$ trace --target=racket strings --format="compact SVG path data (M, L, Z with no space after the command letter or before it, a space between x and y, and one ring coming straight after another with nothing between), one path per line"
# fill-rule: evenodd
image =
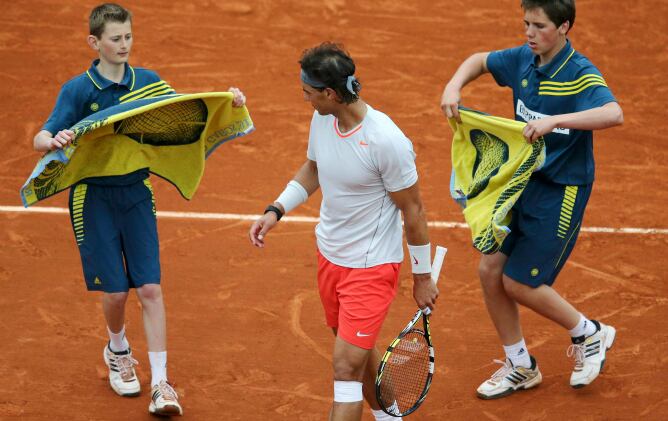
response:
M394 348L385 365L380 386L380 401L387 411L397 415L405 413L414 407L422 399L430 374L430 348L422 331L418 330L413 330L400 339Z
M199 99L174 103L116 122L114 129L116 133L123 134L141 143L156 145L183 145L197 142L205 127L207 118L207 107L203 100Z

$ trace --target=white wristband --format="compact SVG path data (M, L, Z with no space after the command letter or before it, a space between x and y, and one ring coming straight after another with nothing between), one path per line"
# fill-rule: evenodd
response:
M295 180L291 180L287 185L285 189L274 202L280 203L283 207L286 214L304 202L308 199L308 193L300 183Z
M424 274L431 273L431 246L429 242L428 244L419 246L408 245L408 248L410 256L412 271L412 273L417 274Z

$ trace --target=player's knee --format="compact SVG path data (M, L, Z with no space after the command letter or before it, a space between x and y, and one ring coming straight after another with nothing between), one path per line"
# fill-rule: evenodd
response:
M139 298L142 303L147 302L156 302L162 299L162 293L161 288L159 284L146 284L136 289Z
M503 272L503 266L496 264L496 262L488 259L481 259L479 263L478 269L478 273L481 280L494 280L495 282L499 282L502 276Z
M334 359L333 365L334 377L335 381L359 381L363 376L364 366L358 366L350 361L342 359Z
M498 267L481 262L478 269L478 272L481 285L482 288L485 293L492 293L502 287L502 279L503 275L502 268L500 270Z
M104 293L104 300L108 306L120 309L124 307L128 297L128 292L119 292L115 293Z

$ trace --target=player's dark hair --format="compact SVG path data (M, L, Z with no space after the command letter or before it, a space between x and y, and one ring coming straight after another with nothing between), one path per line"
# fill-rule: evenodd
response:
M127 21L132 21L132 15L130 11L115 3L104 3L96 7L91 11L89 19L89 33L95 37L100 38L105 28L105 24L109 22L125 23Z
M575 0L521 0L521 6L525 11L534 9L541 8L552 22L558 27L562 24L567 21L569 22L569 31L573 26L575 21L576 11Z
M349 104L357 101L361 87L361 83L356 79L352 81L352 88L354 93L349 91L346 86L348 77L354 75L356 67L353 60L343 46L339 44L329 42L325 42L317 46L304 51L300 60L301 69L305 72L312 78L321 82L327 87L333 89L338 95L344 103ZM326 88L313 87L321 91Z

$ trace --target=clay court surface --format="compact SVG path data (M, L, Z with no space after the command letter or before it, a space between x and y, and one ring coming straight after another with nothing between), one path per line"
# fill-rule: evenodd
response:
M567 385L573 361L565 357L570 338L560 328L529 312L521 312L526 339L545 376L541 387L497 401L479 401L474 389L498 367L491 361L504 355L483 304L476 272L478 258L466 229L431 228L431 241L449 247L437 312L432 319L436 353L436 375L428 400L410 420L607 420L668 420L668 312L666 208L668 201L666 89L668 3L659 0L636 2L578 0L578 16L571 38L575 47L597 64L625 111L625 125L596 135L597 179L585 220L585 227L658 228L664 232L641 234L583 232L555 287L584 313L617 327L619 335L601 376L592 386L576 391ZM459 210L448 194L451 134L438 106L443 85L463 59L475 51L499 49L523 43L523 26L519 0L303 1L286 0L165 2L148 0L123 2L134 12L135 43L131 64L155 69L179 92L221 91L234 84L244 90L257 131L221 147L210 157L201 186L191 203L183 200L172 186L153 177L159 210L257 215L272 201L304 159L312 107L302 101L297 62L302 50L325 40L343 41L357 62L365 101L391 116L414 143L428 220L464 222ZM315 286L316 252L313 223L283 223L270 235L265 250L253 249L246 238L250 221L159 218L161 253L168 318L170 376L180 394L187 420L325 420L332 394L330 360L333 337L325 324ZM121 399L110 390L101 353L106 337L99 296L85 291L79 257L66 214L0 212L0 420L147 420L149 369L138 301L133 295L128 304L127 331L137 357L143 392L140 398ZM61 84L88 67L95 54L86 45L88 11L97 2L34 1L6 3L0 38L0 143L0 206L20 206L18 191L40 156L32 150L32 138L50 112ZM486 77L464 90L464 105L498 115L513 117L511 94ZM411 276L403 267L400 290L378 344L383 349L414 312ZM293 215L318 216L319 197L313 197ZM37 206L66 207L66 194L60 194Z

